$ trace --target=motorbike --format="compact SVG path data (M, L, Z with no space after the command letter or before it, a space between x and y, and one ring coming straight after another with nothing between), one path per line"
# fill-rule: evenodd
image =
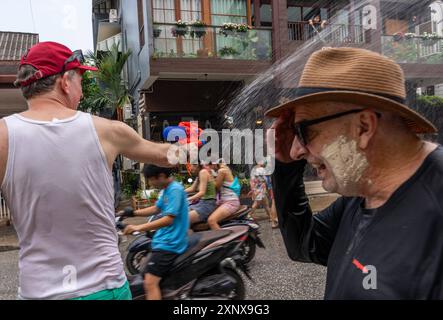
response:
M236 213L220 222L220 226L224 229L228 227L239 226L243 226L247 227L247 237L242 242L240 248L240 254L244 263L248 263L253 260L256 252L256 247L265 248L263 243L259 236L259 225L252 219L247 217L251 209L246 206L241 206L239 210ZM130 274L134 275L139 272L142 261L148 255L151 250L151 240L155 231L148 231L148 232L140 234L129 244L127 249L128 251L125 261L126 266ZM207 223L197 223L192 226L192 228L195 232L206 231L210 229ZM159 218L161 215L156 215L149 217L148 221L153 221Z
M163 299L176 300L194 300L205 299L228 300L241 300L245 298L245 286L240 273L251 279L247 265L243 261L240 248L247 235L248 230L247 226L231 226L221 230L194 232L189 238L189 245L187 250L175 260L172 268L165 277L161 280L160 285ZM138 273L134 275L127 275L131 291L134 300L145 300L145 295L142 274ZM117 224L117 228L122 230L125 226L120 219ZM142 268L149 259L149 254L143 261Z

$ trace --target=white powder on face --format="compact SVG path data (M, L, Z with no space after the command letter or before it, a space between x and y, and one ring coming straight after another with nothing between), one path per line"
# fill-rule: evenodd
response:
M357 144L355 140L350 140L343 136L339 136L336 140L329 145L325 146L320 155L328 162L336 181L338 189L342 193L347 191L354 192L357 190L349 190L356 187L364 172L368 166L368 162L365 155L357 150Z

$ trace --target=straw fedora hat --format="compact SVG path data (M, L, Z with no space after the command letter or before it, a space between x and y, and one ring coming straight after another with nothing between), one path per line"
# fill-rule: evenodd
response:
M309 58L302 73L296 93L296 98L271 109L264 114L269 117L278 117L284 110L293 109L302 104L305 105L313 102L332 101L353 103L365 108L369 108L396 113L402 117L410 128L417 133L435 133L437 130L434 125L422 116L405 105L406 98L404 74L400 66L393 61L375 52L363 49L353 48L327 48L314 53Z

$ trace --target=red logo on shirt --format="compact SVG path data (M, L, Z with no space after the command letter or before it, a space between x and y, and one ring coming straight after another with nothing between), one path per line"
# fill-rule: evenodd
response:
M367 273L368 272L365 266L362 265L358 260L354 258L352 262L354 265L364 273Z

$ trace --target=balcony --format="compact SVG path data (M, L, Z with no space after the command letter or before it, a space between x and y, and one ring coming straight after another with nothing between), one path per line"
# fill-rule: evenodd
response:
M108 38L97 43L97 46L96 51L109 51L112 46L112 45L117 44L120 52L122 51L122 34L120 33L117 34L112 36Z
M442 48L443 44L443 38L438 38L430 40L426 40L418 36L406 37L399 35L386 35L382 37L382 53L399 63L412 64L443 64L443 52Z
M153 24L153 30L154 40L153 42L154 50L152 58L186 58L219 59L261 61L270 61L272 58L272 29L268 28L261 28L253 29L243 32L225 31L223 34L221 26L210 26L199 28L194 28L190 26L185 30L177 30L174 24Z
M365 31L362 25L336 24L326 24L323 30L319 25L312 26L307 22L303 21L301 22L292 22L288 23L289 40L304 42L316 37L320 37L324 42L331 43L361 44L366 43Z

